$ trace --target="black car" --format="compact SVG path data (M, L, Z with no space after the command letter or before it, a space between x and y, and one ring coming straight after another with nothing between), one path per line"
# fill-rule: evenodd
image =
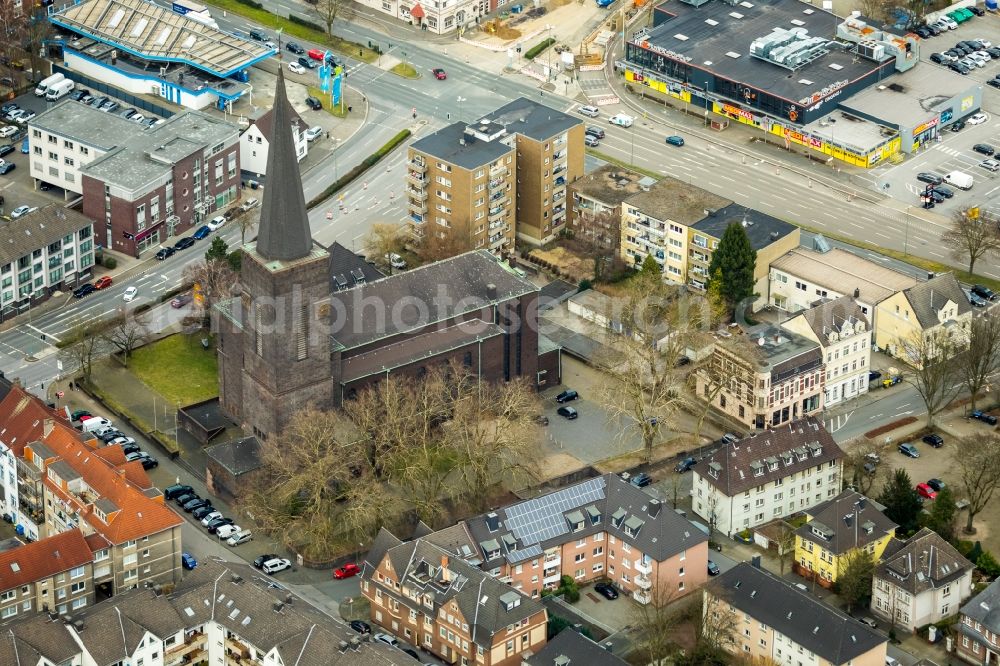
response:
M315 69L319 67L319 63L307 57L303 56L298 58L297 62L301 65L307 69Z
M927 192L927 196L935 203L939 204L945 202L945 197L933 189L932 189Z
M173 499L178 506L182 506L186 503L190 501L199 497L193 490L190 490L175 496Z
M106 443L108 443L112 440L126 435L117 429L113 429L99 435L99 439Z
M915 29L914 32L923 39L927 39L933 35L929 28L922 26Z
M418 653L411 647L402 647L401 650L402 651L410 656L414 659L419 661L420 657Z
M959 62L953 62L948 64L948 68L954 71L963 75L969 74L970 70L968 67Z
M710 576L715 576L719 574L720 570L717 564L710 560L708 560L707 565L707 571Z
M987 85L992 86L990 87L1000 88L1000 79L996 78L987 81Z
M286 43L286 50L287 50L297 55L303 55L306 53L305 49L296 43L292 42Z
M598 583L594 586L594 590L609 600L613 600L618 598L619 594L616 588L611 583Z
M147 454L138 459L145 471L158 467L158 460L154 457ZM140 452L137 449L135 452L136 453Z
M991 156L995 154L995 148L988 144L978 143L971 148L976 152L984 155Z
M171 500L181 495L193 493L193 489L191 486L183 484L175 484L167 487L164 491L164 496L166 500Z
M315 97L310 96L305 99L305 102L310 109L315 110L322 110L322 104L319 99Z
M206 499L202 498L195 498L182 505L183 511L190 513L196 509L206 505L210 503L210 501Z
M16 164L12 162L5 162L0 169L0 175L5 175L16 168Z
M261 569L264 563L272 559L276 559L280 557L279 555L275 554L263 554L254 559L252 564L256 569ZM353 622L352 627L353 629ZM369 629L370 632L370 626Z
M936 25L932 24L927 24L926 28L931 31L932 35L936 36L941 34L944 31Z
M985 11L981 8L977 6L970 6L965 8L974 14L979 17L985 16Z
M605 132L602 128L594 126L590 126L586 129L585 133L598 139L602 139L605 138Z
M652 483L652 477L646 473L642 472L635 475L630 478L630 483L635 486L640 488L648 486Z
M920 172L917 176L917 180L934 185L938 185L943 182L943 178L939 175L934 173L928 172Z
M102 96L94 98L90 103L90 106L94 108L99 108L107 102L109 101L107 97Z
M875 381L881 378L882 374L880 371L874 370L870 370L868 377L869 382Z
M994 59L1000 58L1000 47L990 47L984 50Z
M960 120L953 123L949 128L951 132L958 132L965 128L966 124L965 121Z
M191 237L185 237L178 240L174 245L174 249L178 251L189 248L195 244L196 240Z
M934 186L933 191L948 199L952 198L954 195L954 191L944 185Z
M70 97L71 100L78 101L82 100L86 96L90 94L90 91L87 89L81 88L74 90Z
M361 620L351 620L349 626L355 631L362 634L371 634L371 628L369 624Z
M561 416L569 420L574 420L578 417L578 413L574 408L565 406L558 407L557 413Z
M940 492L944 488L946 484L940 479L936 478L932 478L927 481L927 485L931 487L935 492Z
M997 298L996 294L990 289L983 285L976 284L972 287L971 291L978 296L988 301L992 301Z
M222 518L217 518L209 523L207 527L208 532L214 534L218 531L218 529L224 525L232 525L236 522L232 518L224 517L220 517Z
M691 457L687 457L679 462L675 467L675 472L679 473L683 473L693 468L697 462L695 458Z
M211 513L216 510L210 503L192 511L192 517L199 521L201 520Z
M935 448L940 448L944 443L943 438L939 434L933 433L922 437L922 441L930 445Z
M945 64L947 59L943 57L941 53L932 53L930 56L930 60L935 63L940 64Z
M127 454L137 453L141 450L137 443L126 443L120 445L124 454L129 455Z
M556 402L561 404L567 402L575 400L579 398L578 392L574 390L565 390L556 396Z
M97 290L92 283L87 283L83 285L74 290L73 295L76 298L82 298Z
M156 259L160 260L164 260L174 254L176 250L172 247L163 247L155 255Z
M970 418L976 419L988 424L988 425L995 426L997 423L997 417L986 413L979 410L975 410L970 414Z

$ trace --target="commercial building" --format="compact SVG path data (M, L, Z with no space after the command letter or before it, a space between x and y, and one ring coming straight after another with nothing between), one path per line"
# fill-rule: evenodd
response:
M960 620L957 626L959 637L956 638L956 654L965 661L980 666L997 663L1000 658L1000 614L1000 580L996 580L962 607L960 613Z
M95 596L93 582L94 554L80 530L73 529L5 551L0 552L0 621L48 611L53 613L66 614L93 604Z
M515 666L546 644L547 611L540 600L528 597L447 550L425 539L402 542L383 528L365 558L362 574L361 591L370 604L370 619L400 640L416 645L450 663L481 664L485 666Z
M972 313L972 308L966 295L953 273L945 273L894 294L879 303L876 312L875 345L912 366L918 366L929 356L936 356L934 347L945 342L960 347L967 344L968 328Z
M708 368L697 371L695 377L698 396L711 402L712 407L734 419L749 430L771 428L818 413L822 407L824 373L822 351L816 342L795 333L767 324L761 324L745 330L736 329L732 336L718 340L712 352Z
M868 392L872 333L869 320L852 296L843 296L836 299L823 302L807 310L802 311L781 323L782 328L814 341L819 345L823 357L824 387L823 403L825 408Z
M265 173L272 130L273 109L269 109L250 123L250 124L240 135L240 158L239 162L241 170L259 177ZM305 137L305 131L308 126L293 108L291 114L291 129L297 160L301 162L307 155L309 142Z
M220 31L212 21L199 21L144 0L87 0L77 3L69 3L48 15L52 24L73 34L62 41L64 72L68 78L82 77L112 85L130 93L158 98L185 108L198 109L213 106L218 109L228 108L251 88L247 83L249 68L275 55L276 49L261 42Z
M569 214L569 228L575 236L595 247L613 251L618 254L621 244L621 228L623 216L622 204L630 196L653 187L657 181L650 177L613 165L604 165L570 183L568 191L571 203Z
M693 470L693 510L713 527L730 536L784 516L809 509L835 497L841 489L844 454L818 418L806 418L769 430L752 434L737 442L728 443L697 463Z
M873 575L871 609L876 615L892 623L894 627L911 630L936 622L958 613L962 605L971 594L973 564L967 560L949 543L929 528L923 528L904 542L892 541L886 549L882 562L876 566Z
M878 562L886 548L895 535L896 524L884 515L884 507L853 490L845 490L831 500L805 511L807 522L795 531L795 547L793 568L796 573L810 580L814 579L825 587L832 587L853 557L862 551L867 552L873 562Z
M89 279L94 261L94 235L92 222L75 210L51 204L17 218L0 221L0 321L10 318L45 300L53 293L72 289Z
M485 20L486 12L493 12L507 4L509 0L459 0L449 4L414 0L361 0L364 6L413 25L418 25L427 30L436 34L446 34L457 30L460 34L465 29L477 25L480 17Z
M769 572L746 562L742 562L712 581L704 590L705 627L720 628L724 648L737 658L781 664L803 663L830 666L884 666L886 662L887 637L841 611L826 604Z

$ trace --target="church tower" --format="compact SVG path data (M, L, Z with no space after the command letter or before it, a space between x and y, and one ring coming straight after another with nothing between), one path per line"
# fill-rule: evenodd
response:
M257 239L244 245L240 279L242 293L217 309L220 397L223 409L249 433L263 439L277 436L298 410L311 406L326 410L333 407L333 384L330 354L330 258L328 252L312 240L291 127L291 110L286 96L283 75L279 69L273 112L273 121Z

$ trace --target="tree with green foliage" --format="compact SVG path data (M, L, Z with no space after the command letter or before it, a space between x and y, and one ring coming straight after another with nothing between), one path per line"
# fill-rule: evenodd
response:
M844 556L838 576L836 581L838 592L847 604L848 613L870 595L874 568L874 562L870 553L862 548L855 548Z
M228 253L228 247L226 241L220 236L213 237L213 239L209 248L205 253L205 258L207 262L226 260Z
M976 565L984 575L990 578L994 578L1000 574L1000 564L990 552L984 551L978 558L976 561Z
M885 515L897 524L901 533L906 534L912 533L916 528L922 506L911 479L904 469L900 468L895 470L894 474L883 487L877 501L885 506Z
M955 539L955 524L956 512L954 495L950 486L946 486L938 492L935 500L929 509L929 513L925 520L925 525L934 531L947 541L953 543Z
M652 255L647 254L642 263L639 270L641 274L661 276L662 272L661 268Z
M226 259L229 266L232 271L237 274L240 273L242 261L242 249L238 249L228 253Z
M712 283L721 278L721 293L732 307L754 294L754 276L757 254L751 245L745 229L741 223L733 223L728 226L712 255L709 271Z

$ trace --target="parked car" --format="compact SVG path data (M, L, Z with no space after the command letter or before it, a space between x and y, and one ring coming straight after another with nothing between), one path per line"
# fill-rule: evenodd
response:
M82 417L87 417L93 415L87 410L76 410L71 413L71 421L80 421Z
M983 285L976 284L971 289L972 293L988 301L996 300L997 296L991 289Z
M248 530L241 530L229 536L227 540L227 545L234 547L252 541L252 533Z
M307 141L311 142L322 136L324 130L319 126L314 126L304 131L304 135Z
M185 237L178 240L174 245L174 249L179 251L185 249L189 248L195 244L195 240L191 237Z
M322 102L317 98L312 96L308 96L305 100L306 105L312 110L316 110L317 111L322 109Z
M0 175L7 175L12 171L16 169L16 164L12 162L8 162L0 164Z
M974 145L972 149L976 152L982 154L990 156L994 155L995 151L994 147L987 144L979 143Z
M202 240L206 238L210 235L211 229L206 225L202 225L193 233L192 238L196 240Z
M235 523L234 519L226 517L220 517L222 518L217 518L207 524L206 528L209 533L216 533L219 528L225 525L231 525Z
M973 115L967 120L968 124L973 125L977 125L986 122L988 118L987 114L981 112Z
M935 448L939 448L943 446L944 442L943 438L938 434L932 433L922 437L922 441L926 443Z
M86 296L95 291L94 285L90 283L85 283L73 291L73 296L78 299Z
M954 190L944 185L934 186L933 191L948 199L952 198L954 195Z
M8 125L0 128L0 138L7 138L12 136L18 132L18 129L14 126Z
M279 559L279 556L276 554L263 554L254 559L252 563L255 568L261 569L266 562L273 560Z
M26 205L18 206L18 207L11 211L10 215L11 219L17 219L31 212L36 209Z
M1000 161L992 159L986 159L980 162L978 166L987 170L993 172L1000 170Z
M197 567L198 563L195 557L186 552L182 553L182 565L184 569L188 570L192 570Z
M211 504L192 510L192 517L197 520L201 521L213 513L222 516Z
M685 473L691 469L695 466L697 461L694 457L687 457L679 462L675 467L675 472L681 473Z
M348 563L343 566L338 568L333 571L333 577L336 579L344 579L352 577L360 573L360 567L354 563Z
M707 571L710 576L714 576L719 574L720 572L718 565L711 560L708 560L707 565Z
M560 393L555 398L556 402L560 404L576 400L579 398L578 392L574 390L565 390Z
M174 254L176 250L172 247L163 247L155 255L156 259L160 260L164 260Z
M177 506L182 506L186 503L190 501L199 497L193 490L181 493L175 496L173 500Z
M0 145L0 158L6 155L14 152L15 150L14 146L9 144Z
M602 128L595 126L590 126L585 129L585 134L590 135L598 139L602 139L605 138L605 132Z
M361 620L351 620L349 626L355 631L362 634L371 634L371 626L367 623Z
M642 472L635 475L630 478L630 483L637 487L644 487L650 485L652 482L652 477L646 473Z
M234 535L243 531L240 526L234 523L232 524L224 524L215 528L215 533L218 538L222 540L227 540Z
M569 420L575 420L578 416L578 412L574 408L566 406L562 406L558 408L557 413L565 418Z
M937 174L929 172L920 172L917 176L917 180L923 182L928 183L932 185L940 185L943 181L943 177Z
M920 456L919 452L914 445L908 443L900 444L898 448L899 452L910 458L919 458Z
M598 147L600 144L600 140L594 136L589 134L585 134L584 139L584 145L587 147Z
M285 49L297 55L302 55L306 53L306 50L295 42L287 42Z
M113 284L113 279L109 276L103 276L95 281L94 284L95 289L100 290L109 287Z
M858 618L860 622L874 629L878 628L877 622L873 618L865 616L865 617ZM888 666L888 659L886 662L887 666Z
M172 308L177 309L181 308L188 304L192 302L193 298L191 294L185 293L177 296L171 300L170 304Z
M881 371L874 370L870 370L868 374L868 381L871 382L878 380L882 375Z
M979 308L983 308L987 306L988 302L984 299L980 297L968 290L963 289L963 291L966 295L970 304L975 307Z
M935 478L931 478L925 483L936 492L940 492L944 488L946 484L941 479Z
M919 496L926 498L931 500L936 499L937 494L935 490L926 483L918 483L915 488Z
M187 513L191 513L196 509L206 505L211 502L209 500L202 498L194 498L182 505L182 509Z
M276 558L264 562L261 567L262 571L268 574L274 574L287 569L291 568L291 564L288 559L280 558Z
M212 510L206 513L199 519L204 528L206 527L214 521L224 517L222 513L216 509L212 509Z
M995 426L997 423L997 417L990 414L985 413L980 410L975 410L970 414L970 418L984 422L991 426Z
M293 73L298 74L305 74L306 70L304 67L297 62L289 62L287 66L289 70Z
M594 590L609 600L613 600L619 598L619 593L612 583L598 583L594 585Z
M181 495L192 493L193 489L190 485L182 484L174 484L166 488L163 493L166 500L171 500Z
M395 253L389 253L384 256L385 260L389 262L390 266L394 269L401 270L406 268L407 264L403 258L399 255Z
M740 441L740 437L736 434L727 432L720 438L720 442L724 444L733 444Z

